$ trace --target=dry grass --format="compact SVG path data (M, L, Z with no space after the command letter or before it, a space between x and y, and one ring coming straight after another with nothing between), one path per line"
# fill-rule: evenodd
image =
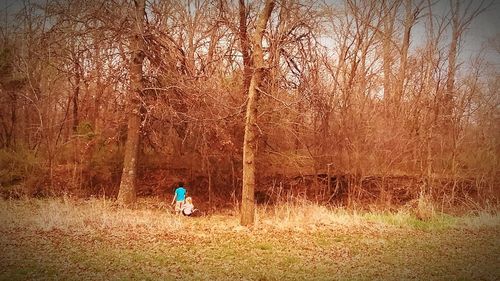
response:
M170 232L182 229L204 229L219 230L223 231L242 230L239 226L239 212L234 210L200 218L186 218L173 214L171 206L156 198L140 199L138 203L131 208L123 208L116 205L113 201L102 198L83 200L65 197L53 199L0 200L0 226L33 229L48 231L56 229L68 231L89 231L107 229L145 230L155 232ZM313 230L323 228L347 229L360 228L388 228L386 227L429 229L446 227L463 228L500 227L500 217L496 212L482 211L472 215L461 217L453 217L447 215L427 212L424 220L413 210L403 209L393 213L378 211L364 212L328 207L304 200L296 200L292 202L275 205L260 206L256 210L256 222L253 229L288 230Z
M324 226L339 227L357 227L363 224L365 221L361 215L355 212L350 212L343 208L338 208L334 209L307 201L300 201L291 203L284 203L277 205L258 208L256 214L258 226L274 228L284 230L298 230L306 228L315 228Z
M238 212L234 211L197 218L175 216L168 205L156 198L142 199L132 208L127 209L116 206L113 202L105 199L78 200L66 197L55 199L0 200L0 245L4 250L0 255L0 280L234 280L322 280L326 279L353 280L399 280L406 279L445 280L470 279L497 280L500 276L494 261L498 260L500 224L497 213L482 213L465 217L454 217L438 214L424 221L417 218L411 211L403 210L395 213L373 212L357 212L340 208L329 208L309 202L297 200L273 206L262 206L257 209L257 220L255 226L247 228L239 226Z
M67 197L55 199L36 199L14 200L4 200L0 201L0 223L3 225L10 225L22 228L37 229L45 231L56 229L72 231L84 230L109 229L121 228L132 229L143 229L160 231L175 230L181 227L179 218L167 211L169 206L155 200L142 200L136 207L131 209L118 207L111 201L104 199L92 199L84 201L74 199Z
M478 229L486 227L493 228L498 228L500 225L500 217L497 213L487 212L478 212L480 213L474 215L463 217L461 220L461 224L467 228L471 228Z

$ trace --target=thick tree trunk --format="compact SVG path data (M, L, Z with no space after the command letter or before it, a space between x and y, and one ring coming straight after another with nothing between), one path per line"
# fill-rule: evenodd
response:
M262 46L262 39L264 31L275 4L274 0L267 0L265 6L258 19L255 31L252 38L254 71L252 75L248 92L248 100L246 112L246 116L245 131L243 149L243 180L242 195L241 218L241 224L246 226L254 223L254 201L255 179L255 158L257 151L257 118L259 94L259 87L261 80L264 67L264 60Z
M118 203L126 205L135 202L136 198L136 178L138 150L140 139L140 125L141 121L140 112L140 97L143 86L142 83L142 67L144 59L142 33L143 21L145 14L145 0L135 0L135 12L133 16L135 20L134 29L134 35L131 40L132 60L130 64L130 83L131 91L128 103L128 115L129 113L127 138L125 146L124 162L118 198Z
M249 225L254 223L254 201L255 179L255 159L257 147L257 126L256 122L257 112L257 105L259 94L257 91L257 85L261 78L261 69L256 68L252 76L249 88L247 109L246 114L246 119L243 152L243 179L242 195L241 218L241 225Z

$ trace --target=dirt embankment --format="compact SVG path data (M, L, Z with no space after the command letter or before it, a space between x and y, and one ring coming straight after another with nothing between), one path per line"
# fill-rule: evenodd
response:
M475 178L462 178L438 177L431 179L418 176L404 175L380 176L375 175L365 176L358 176L350 174L334 175L319 174L294 176L273 175L259 178L257 184L255 196L257 204L271 204L300 198L327 204L346 205L356 202L364 205L377 204L396 206L401 206L415 200L424 192L427 197L439 202L445 201L448 205L462 204L466 202L483 203L487 200L496 202L500 195L500 191ZM172 193L180 181L184 183L192 197L198 202L210 208L229 207L237 204L241 195L241 179L234 176L208 178L207 176L201 176L188 169L143 169L138 171L137 192L139 197L157 197L167 201L171 200ZM110 171L99 174L91 174L61 166L53 171L51 180L48 176L42 180L33 181L7 188L2 186L1 192L3 197L10 197L31 196L36 197L70 195L79 197L102 196L114 198L118 192L120 175L118 171Z

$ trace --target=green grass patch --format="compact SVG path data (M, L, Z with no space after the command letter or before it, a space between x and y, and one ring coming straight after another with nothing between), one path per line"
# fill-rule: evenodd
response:
M392 226L395 226L403 228L410 228L419 230L430 231L440 231L452 228L456 226L460 219L446 214L439 214L435 215L429 219L425 220L420 219L413 215L408 213L401 212L399 213L367 213L363 215L363 218L370 222L380 223Z

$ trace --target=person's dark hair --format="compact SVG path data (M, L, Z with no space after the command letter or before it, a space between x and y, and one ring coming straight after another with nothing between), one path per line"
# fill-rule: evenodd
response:
M183 182L179 182L178 185L179 187L183 187L184 185L184 183Z

